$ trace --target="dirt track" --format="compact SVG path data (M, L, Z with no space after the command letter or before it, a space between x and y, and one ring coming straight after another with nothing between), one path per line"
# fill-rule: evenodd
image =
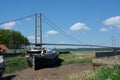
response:
M9 74L4 74L2 78L2 80L62 80L62 78L63 78L74 73L76 73L81 74L83 71L92 70L92 65L81 65L75 64L72 64L63 66L48 68L44 68L34 71L30 68L29 68L25 70Z

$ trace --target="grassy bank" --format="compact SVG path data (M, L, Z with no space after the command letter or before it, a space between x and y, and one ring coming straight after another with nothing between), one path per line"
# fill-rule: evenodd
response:
M5 64L6 66L5 73L9 73L19 71L27 68L28 66L28 65L27 61L25 57L16 57L12 58L13 57L5 59ZM58 56L60 57L58 58L63 60L62 65L75 64L90 64L92 61L93 56L88 55L90 56L85 55L87 56L75 55L65 54L61 54Z
M120 70L119 68L109 67L99 67L101 68L97 68L94 70L75 73L74 72L69 75L62 78L62 80L119 80L120 78ZM94 56L92 55L77 55L65 54L61 54L60 53L59 58L63 60L62 65L74 64L78 64L82 65L87 64L91 64L92 60ZM24 69L28 67L28 66L26 58L17 57L15 58L9 58L5 59L6 71L4 72L9 73L19 71Z
M22 57L16 57L12 58L9 58L5 59L5 73L9 73L22 70L28 67L27 61L26 58Z
M65 77L66 78L61 79L64 80L120 80L120 69L119 68L107 67L101 67L99 68L95 69L97 70L83 72L83 74L75 74L75 73Z
M85 76L87 77L83 80L120 80L120 69L119 68L107 67L101 67L99 68L93 72L91 73L93 74L89 73L89 76Z
M79 55L65 54L61 54L60 53L59 58L63 60L62 65L73 64L91 64L92 60L94 56L92 55Z

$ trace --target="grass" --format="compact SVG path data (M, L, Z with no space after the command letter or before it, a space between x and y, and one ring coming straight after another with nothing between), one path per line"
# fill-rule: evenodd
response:
M63 60L62 65L73 64L90 64L91 63L94 56L92 55L79 55L65 54L61 54L60 53L59 58Z
M95 70L83 72L82 74L80 73L81 74L77 73L74 73L70 75L63 78L62 80L120 80L120 70L119 68L109 67L99 67L101 68L96 68ZM62 65L75 64L91 64L91 62L94 56L88 55L75 55L65 54L61 54L60 53L59 58L63 60ZM24 58L20 57L16 57L14 58L9 58L5 59L5 62L6 68L5 72L8 73L19 71L24 69L28 67L27 61L26 58L22 57ZM38 80L40 80L39 78Z
M109 67L101 67L99 68L92 73L93 74L89 73L90 77L87 77L83 80L120 80L120 69L119 68ZM91 74L91 75L90 76L90 74Z
M99 67L101 68L97 68L96 70L91 71L83 72L83 74L72 74L68 76L67 76L61 80L120 80L120 69L119 68L107 67Z
M95 69L95 70L90 71L86 71L81 74L80 72L80 74L76 73L74 73L70 75L63 78L62 80L120 80L120 68L117 68L106 66L102 67L100 67ZM62 64L64 65L71 64L91 64L92 60L94 56L92 55L73 55L63 54L58 57L64 60Z
M5 73L10 73L22 70L27 68L28 66L28 65L27 61L25 57L14 57L12 58L13 57L5 59L5 65L6 65L5 69ZM93 56L87 56L75 55L65 54L61 54L60 53L59 58L63 60L62 65L73 64L90 64L92 61Z
M24 69L28 67L28 66L26 58L22 57L15 57L13 58L9 58L5 59L5 73L9 73L19 71Z

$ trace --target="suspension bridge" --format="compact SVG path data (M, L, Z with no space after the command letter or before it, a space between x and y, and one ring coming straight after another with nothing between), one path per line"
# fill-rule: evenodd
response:
M119 48L120 47L110 46L98 45L86 44L85 42L81 41L73 36L69 34L55 24L48 18L44 15L40 13L36 14L34 14L27 16L19 18L16 19L3 22L0 23L0 25L11 22L23 20L27 18L33 17L34 15L34 32L33 30L34 34L34 38L35 40L34 41L36 42L30 44L33 45L40 46L42 48L43 45L53 45L57 46L55 45L60 46L86 46L95 47L110 48L114 50L118 50ZM63 35L65 37L72 41L77 42L77 44L67 43L52 43L46 42L48 43L43 43L42 38L42 20L44 22L52 28ZM115 40L111 39L113 40L113 45L115 45ZM80 44L81 42L85 44ZM39 37L39 42L38 40Z
M33 30L34 36L34 41L35 41L34 43L30 43L30 45L35 45L34 50L31 50L33 49L27 51L27 53L30 55L27 57L28 63L31 67L32 65L32 67L35 71L38 66L38 64L43 65L47 63L48 64L53 65L57 60L58 56L58 52L51 50L46 50L42 47L45 45L60 46L86 46L84 47L88 46L93 47L107 48L111 48L113 50L110 55L110 52L106 53L108 54L105 54L105 56L107 55L110 56L119 55L119 53L120 52L116 51L120 49L120 47L110 46L99 45L87 44L83 43L85 44L79 44L83 41L81 41L78 39L77 39L73 36L69 34L63 30L55 24L49 19L47 17L40 13L41 14L35 14L31 15L16 19L8 21L2 22L1 21L0 25L11 22L18 21L31 17L35 16L34 17L34 32ZM78 42L76 44L68 43L52 43L46 42L48 43L43 43L43 39L41 38L43 38L42 25L42 21L43 21L52 28L60 33L70 40ZM115 41L113 37L113 43L114 41L113 45L115 45ZM104 55L100 55L101 58ZM36 48L39 47L39 49ZM39 42L38 40L39 37ZM99 57L99 52L98 55Z

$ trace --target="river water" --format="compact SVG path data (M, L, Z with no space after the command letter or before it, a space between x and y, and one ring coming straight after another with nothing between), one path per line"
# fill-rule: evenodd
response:
M71 54L95 54L95 51L70 51Z

